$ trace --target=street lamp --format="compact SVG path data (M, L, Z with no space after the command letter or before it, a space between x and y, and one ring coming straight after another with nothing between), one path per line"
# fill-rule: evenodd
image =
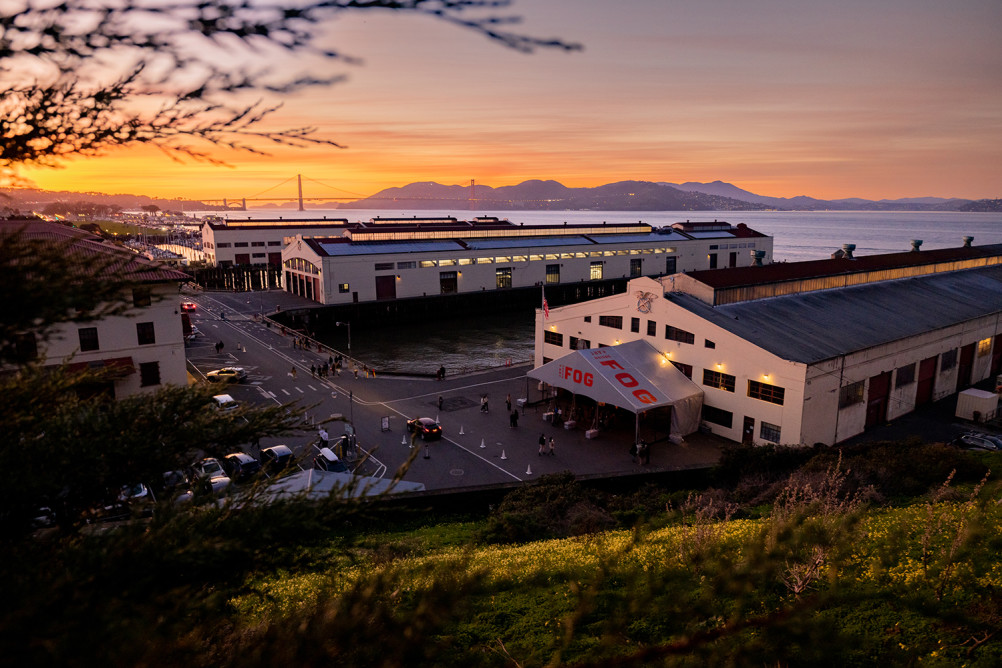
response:
M339 321L334 324L339 327L342 326L346 326L348 331L347 344L347 351L350 358L351 350L351 339L350 326L350 322L341 322Z

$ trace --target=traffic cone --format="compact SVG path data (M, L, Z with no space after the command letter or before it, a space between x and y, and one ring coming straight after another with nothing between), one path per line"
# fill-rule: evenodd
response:
M507 458L504 449L500 458L502 460L507 460Z
M482 441L480 445L480 448L486 448L485 439L482 439Z
M428 445L426 443L425 448L424 455L424 459L430 459L430 450Z
M527 468L526 475L532 475L531 466L530 464Z
M464 435L464 429L462 425L461 426L459 434L461 435Z
M402 445L406 445L407 444L407 440L406 436L402 436L402 440L401 443Z

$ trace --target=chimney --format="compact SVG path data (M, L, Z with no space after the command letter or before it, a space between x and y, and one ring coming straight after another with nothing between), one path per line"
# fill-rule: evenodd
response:
M852 254L856 247L856 244L842 244L842 250L844 254L843 257L845 259L854 259Z
M766 253L765 251L759 250L751 250L750 254L752 258L752 266L763 266L763 259Z
M923 242L923 240L918 239L914 239L910 241L912 248L912 252L918 252Z
M963 242L963 247L967 247L968 248L972 246L973 238L972 236L964 236L963 238L962 236Z

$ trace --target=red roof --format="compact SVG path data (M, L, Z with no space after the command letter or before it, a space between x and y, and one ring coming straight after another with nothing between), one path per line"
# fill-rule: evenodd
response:
M964 260L1002 255L1002 243L975 247L964 247L861 256L850 259L830 259L785 263L775 263L764 265L689 272L688 275L710 287L717 289L756 285L856 273L867 272Z

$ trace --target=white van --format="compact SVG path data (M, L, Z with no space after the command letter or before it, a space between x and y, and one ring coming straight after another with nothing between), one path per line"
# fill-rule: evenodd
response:
M229 411L238 408L238 403L228 394L213 395L213 399L216 403L217 408L222 411Z

